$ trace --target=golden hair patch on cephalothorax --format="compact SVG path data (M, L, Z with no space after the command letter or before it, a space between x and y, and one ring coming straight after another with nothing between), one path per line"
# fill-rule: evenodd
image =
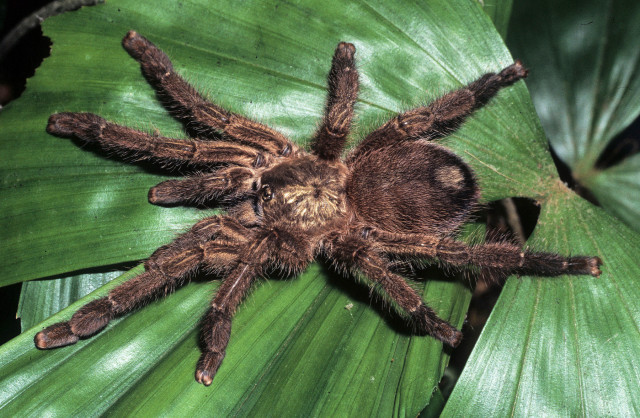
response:
M344 205L343 200L337 191L317 185L313 186L307 186L298 185L286 187L282 192L282 198L285 204L291 205L292 215L296 217L305 218L320 218L320 220L326 220L344 212Z
M527 76L527 70L518 61L496 73L488 73L466 86L442 96L431 104L399 114L365 137L346 157L341 157L350 130L358 89L358 74L354 60L355 45L342 42L336 47L329 75L329 91L324 117L312 141L312 152L304 151L272 128L230 112L199 95L174 69L167 55L146 39L131 30L123 40L124 49L141 64L142 72L174 115L183 121L200 137L187 141L151 135L107 121L91 113L59 113L51 116L46 130L53 134L93 142L103 149L134 160L150 160L164 167L179 166L194 173L180 180L168 180L152 188L148 199L154 204L205 203L212 198L227 205L228 214L207 217L171 243L156 250L145 263L144 273L110 290L107 296L84 305L68 321L54 324L37 333L33 341L40 350L68 345L100 332L111 321L159 295L167 294L197 271L216 272L224 277L201 324L202 352L195 371L196 381L209 386L224 358L231 331L231 318L256 279L275 266L285 272L300 272L321 253L340 271L367 276L375 288L384 293L412 324L417 333L430 335L450 346L458 346L463 334L435 313L392 267L389 259L406 259L419 262L428 257L448 266L489 268L508 273L520 272L551 276L566 274L600 275L600 258L529 252L507 242L471 246L452 238L476 206L480 193L471 168L451 151L433 142L456 130L468 115L488 102L500 90Z

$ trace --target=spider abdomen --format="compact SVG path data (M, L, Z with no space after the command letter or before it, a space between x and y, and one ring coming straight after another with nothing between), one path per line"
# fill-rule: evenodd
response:
M454 231L464 222L475 207L479 197L479 191L472 171L468 165L452 152L434 143L420 140L413 142L405 142L367 152L351 163L351 174L347 182L347 198L351 207L359 218L363 221L390 232L446 235Z

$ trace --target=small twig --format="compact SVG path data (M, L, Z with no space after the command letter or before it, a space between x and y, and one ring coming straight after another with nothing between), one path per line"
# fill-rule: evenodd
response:
M0 43L0 62L4 59L7 54L29 30L41 24L46 18L68 11L74 10L84 6L91 6L105 1L103 0L59 0L52 2L36 11L19 22L4 38Z
M501 201L506 213L506 218L507 222L512 229L515 236L520 244L522 245L525 243L526 239L518 211L512 198L506 198Z

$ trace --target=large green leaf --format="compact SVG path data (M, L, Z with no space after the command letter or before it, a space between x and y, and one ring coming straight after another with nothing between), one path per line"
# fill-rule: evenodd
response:
M444 410L444 416L519 416L532 415L555 416L637 416L640 412L640 390L637 383L640 366L640 310L637 301L640 296L640 269L636 258L640 251L640 237L603 212L574 196L558 193L551 196L543 207L536 231L530 245L537 249L599 255L605 262L601 278L567 277L545 280L529 277L509 280ZM557 219L563 219L562 227L558 226Z
M640 365L640 311L637 307L640 275L637 259L640 248L640 237L604 213L569 195L559 183L544 200L538 226L530 243L534 248L599 255L605 262L602 276L596 280L588 278L561 278L545 281L528 277L508 282L444 411L446 416L529 415L636 416L640 411L640 391L637 384ZM528 85L550 141L562 159L568 163L577 179L595 194L603 207L638 228L640 175L636 156L604 171L595 169L594 164L609 140L628 125L640 110L637 98L640 87L638 32L639 2L594 0L578 2L516 2L509 38L515 52L531 69Z
M20 319L22 332L30 328L68 306L73 302L83 297L122 274L122 271L113 271L106 273L90 273L55 279L31 281L23 283L17 315Z
M631 124L640 114L640 46L637 41L640 37L640 3L636 0L565 0L556 2L517 2L514 10L509 39L514 55L524 60L532 71L528 81L535 105L550 142L560 158L570 167L574 177L578 182L592 191L604 208L622 219L635 229L640 232L640 194L634 191L640 188L640 171L630 172L637 164L625 161L625 168L612 168L604 170L595 164L609 142ZM624 178L619 176L624 171Z
M603 207L618 217L637 230L640 230L640 154L636 154L609 168L600 172L592 178L588 185L590 189Z
M512 7L512 0L477 0L482 6L485 11L493 21L494 25L504 40L506 38Z
M52 54L29 83L24 96L3 110L0 143L2 160L2 251L4 262L0 283L5 284L141 259L209 212L190 208L159 208L146 203L146 189L166 177L157 171L104 158L72 142L43 133L48 115L61 110L95 112L118 122L181 137L179 126L158 103L134 61L120 48L120 39L128 29L136 29L170 54L178 71L225 106L272 125L303 144L314 130L324 105L326 76L333 49L340 39L356 43L363 90L357 107L359 137L400 109L429 100L513 62L490 21L475 2L438 0L412 5L372 1L353 3L256 1L236 4L196 1L146 3L112 0L106 4L51 19L43 27L54 43ZM193 382L193 369L198 356L197 323L218 283L196 282L130 316L117 320L99 335L70 347L51 351L36 351L31 340L38 328L69 317L75 309L141 271L133 270L0 348L0 404L5 415L46 414L82 415L106 412L253 414L393 414L415 416L428 402L449 358L435 339L408 335L367 297L368 291L315 265L295 281L271 280L251 293L235 319L228 354L212 386L207 389ZM545 140L523 83L504 91L446 142L476 169L486 201L516 195L545 200L551 192L564 196L570 192L559 190ZM450 279L417 283L429 305L459 326L469 303L469 290ZM548 221L562 234L568 231L557 216Z

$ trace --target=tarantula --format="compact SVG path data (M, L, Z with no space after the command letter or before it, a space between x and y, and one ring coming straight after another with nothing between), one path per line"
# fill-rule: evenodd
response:
M173 289L200 268L224 276L201 326L202 352L194 373L197 381L209 386L223 359L230 335L232 316L257 277L274 268L297 274L321 254L341 270L363 274L408 317L418 333L431 335L449 346L458 346L463 334L435 313L401 276L391 270L391 258L433 259L450 266L492 268L508 273L526 272L538 275L585 274L599 276L600 258L583 256L565 257L556 254L529 252L507 242L471 246L455 239L455 233L477 205L480 193L471 168L451 151L433 142L457 129L469 114L486 104L501 89L527 76L527 71L518 60L498 73L488 73L465 87L442 96L429 105L400 113L371 133L343 158L342 153L351 125L359 84L352 43L339 43L334 54L328 80L328 98L324 116L313 139L311 153L304 150L273 129L226 110L206 100L173 70L170 60L159 48L132 30L123 38L123 47L139 62L143 73L170 111L199 135L195 140L180 140L151 135L115 124L91 113L60 113L51 115L47 128L48 133L93 142L106 150L134 160L148 160L191 168L197 173L183 179L164 181L148 191L151 204L170 205L216 200L227 206L228 214L205 218L171 243L157 249L145 263L145 272L111 290L107 296L90 302L75 313L70 320L49 326L34 337L36 347L43 349L65 346L101 331L111 319Z

